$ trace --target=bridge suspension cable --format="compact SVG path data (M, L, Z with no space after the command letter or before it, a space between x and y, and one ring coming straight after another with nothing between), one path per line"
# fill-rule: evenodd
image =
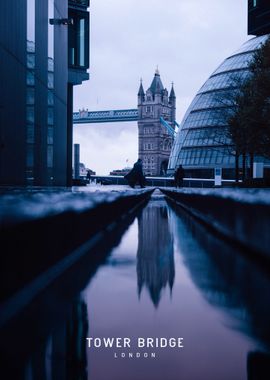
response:
M166 128L170 135L174 138L176 134L176 132L172 126L166 121L165 120L163 117L160 117L160 121L162 125Z

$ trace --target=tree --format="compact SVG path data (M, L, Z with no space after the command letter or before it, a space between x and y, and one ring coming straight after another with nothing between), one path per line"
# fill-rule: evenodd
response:
M251 61L248 66L249 74L244 80L240 77L231 77L230 90L221 94L220 99L222 107L222 114L227 126L225 130L225 137L232 143L227 145L234 152L235 158L236 181L238 181L239 173L239 158L242 157L242 163L243 179L246 178L247 159L250 167L249 175L253 178L253 163L255 155L270 158L270 38L268 38L264 44L255 52Z
M257 138L256 143L256 154L269 158L270 156L270 80L270 38L268 38L258 51L256 51L250 64L249 68L252 74L251 78L253 89L253 103L252 107L254 112L253 117L253 124L254 134Z

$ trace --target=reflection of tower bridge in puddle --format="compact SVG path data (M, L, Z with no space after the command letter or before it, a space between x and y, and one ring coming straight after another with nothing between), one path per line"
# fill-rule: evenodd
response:
M161 296L162 289L166 288L168 284L171 292L172 292L175 274L173 243L173 239L168 219L168 209L164 202L160 201L158 199L150 202L139 217L139 239L137 257L137 270L138 292L140 298L140 296L144 285L148 290L151 298L155 306L158 306Z

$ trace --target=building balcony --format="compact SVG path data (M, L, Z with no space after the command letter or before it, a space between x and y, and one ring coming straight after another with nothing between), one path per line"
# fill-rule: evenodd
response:
M89 0L69 0L69 4L68 17L73 21L69 26L68 38L69 40L68 55L69 77L69 82L74 84L79 84L83 81L88 79L90 77L86 72L89 67L89 12L86 10L89 5Z

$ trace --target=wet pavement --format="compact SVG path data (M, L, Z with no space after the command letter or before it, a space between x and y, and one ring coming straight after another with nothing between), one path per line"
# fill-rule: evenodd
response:
M29 343L19 343L29 347L24 360L16 360L20 354L15 344L6 359L9 366L19 364L20 379L39 379L140 380L177 380L221 380L270 379L270 328L269 324L270 310L269 296L270 292L270 282L269 271L246 257L244 253L214 237L184 212L167 203L157 189L148 204L122 229L106 240L96 253L96 261L80 263L63 281L62 286L57 285L57 296L53 289L26 312L24 329L28 329ZM43 317L37 321L33 316L38 310L42 310ZM109 342L102 339L120 338ZM53 309L48 317L46 309ZM267 371L266 377L258 376ZM31 330L29 320L33 323Z

